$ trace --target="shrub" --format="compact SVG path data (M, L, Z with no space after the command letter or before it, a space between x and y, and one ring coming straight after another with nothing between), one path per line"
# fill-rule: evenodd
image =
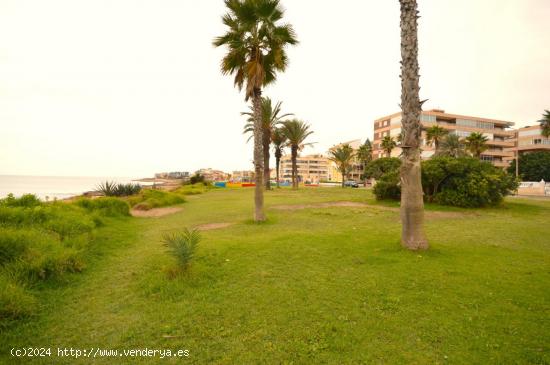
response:
M504 170L474 158L467 157L455 159L447 157L439 157L423 162L422 175L424 192L427 200L432 201L445 205L450 205L464 207L480 207L499 204L505 196L517 189L518 184L514 176L509 175Z
M185 270L189 267L194 256L196 249L201 238L197 229L190 230L186 228L183 232L167 234L163 235L163 241L167 246L169 251L177 260L180 267Z
M378 180L386 173L395 171L399 170L402 161L398 158L392 157L385 157L383 158L379 158L369 162L365 168L364 175L367 178L373 178Z
M178 193L159 190L144 189L141 193L135 196L128 198L128 202L136 209L141 210L149 210L153 208L161 207L179 204L185 202L184 197Z
M198 184L190 184L184 185L177 189L175 192L180 194L187 195L192 195L201 194L211 189L211 186L205 185L201 183L196 183Z
M401 191L399 184L399 170L394 170L383 175L377 180L375 186L374 184L373 192L375 195L377 200L384 200L388 199L399 200Z
M198 174L200 173L196 173L192 176L191 176L190 180L189 180L192 185L195 184L200 183L204 183L205 181L205 179L204 175Z
M436 202L440 204L464 207L480 207L499 204L505 196L509 194L517 188L517 182L514 177L508 174L503 170L489 163L468 157L461 158L443 157L433 157L432 159L422 162L422 182L425 200L429 202ZM399 199L400 193L398 171L396 169L382 175L372 191L378 199Z
M13 194L9 194L6 198L0 200L0 204L9 207L33 207L41 205L41 201L33 194L25 194L19 198L14 198Z
M6 326L9 321L31 315L35 311L36 302L32 295L30 294L20 285L10 281L0 276L0 328Z
M75 204L85 209L90 212L97 212L101 214L101 215L113 217L116 216L126 216L130 215L129 210L129 206L127 202L120 199L109 197L95 199L83 198L77 200Z
M540 151L536 152L532 152L520 154L519 159L519 174L523 181L539 181L541 180L550 181L550 151ZM509 174L515 175L516 163L515 158L508 169Z
M23 232L16 230L12 229L0 228L0 266L7 262L12 261L19 257L23 255L27 248L29 242L29 238L27 232Z
M106 181L96 186L96 191L97 191L108 197L118 197L135 195L141 191L142 187L140 184L135 184L131 183L125 184Z

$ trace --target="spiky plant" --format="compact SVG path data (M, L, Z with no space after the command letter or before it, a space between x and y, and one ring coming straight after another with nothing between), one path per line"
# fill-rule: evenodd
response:
M110 181L106 181L101 183L100 183L95 187L96 191L101 193L105 196L115 196L116 192L117 184L114 182Z
M176 258L180 267L185 270L190 266L191 262L195 255L196 250L201 238L198 230L196 229L189 230L187 227L182 232L168 233L164 234L162 240L167 247L170 254Z

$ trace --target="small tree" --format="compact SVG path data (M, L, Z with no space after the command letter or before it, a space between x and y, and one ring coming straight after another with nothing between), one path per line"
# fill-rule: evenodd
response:
M440 147L436 154L436 155L441 156L445 156L457 158L459 157L463 157L467 155L463 141L461 141L458 135L454 134L447 134L441 142Z
M276 185L278 189L280 187L279 178L280 162L283 152L285 145L287 141L286 137L280 128L274 130L272 137L272 141L274 148L274 152L276 163Z
M544 112L543 117L539 122L540 123L542 130L542 135L548 138L550 137L550 110L545 110L545 114Z
M550 151L539 151L535 152L532 152L520 154L519 159L519 175L523 181L539 181L541 180L550 181ZM509 174L515 174L516 164L515 158L508 169Z
M351 170L351 162L355 155L353 148L349 144L345 144L332 149L328 152L330 153L329 160L333 161L337 166L338 171L342 174L342 187L346 186L345 185L345 181L348 177Z
M292 172L292 177L293 189L298 189L298 177L297 160L298 152L306 146L311 145L311 143L305 143L305 140L314 132L310 130L310 125L302 121L295 119L284 122L281 130L288 142L287 143L291 150Z
M393 149L397 146L397 141L395 141L392 137L388 136L385 136L382 140L381 142L381 146L383 150L387 155L387 157L391 157L391 153Z
M449 133L448 130L445 129L437 125L435 125L426 129L426 141L429 146L434 146L435 152L436 154L438 151L440 143L445 136Z
M361 178L365 179L364 172L368 163L372 161L373 155L372 157L373 150L371 140L367 139L364 144L361 145L357 151L356 156L357 160L359 161L362 166L363 173L363 177Z
M465 143L467 150L471 153L474 158L480 158L481 154L489 148L487 144L488 138L481 133L477 132L472 132L469 136L465 138Z

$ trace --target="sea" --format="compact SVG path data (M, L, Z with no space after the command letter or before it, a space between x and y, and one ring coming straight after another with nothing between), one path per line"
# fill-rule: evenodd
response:
M151 183L136 182L135 178L127 177L79 177L57 176L29 176L7 175L0 175L0 198L4 198L11 193L17 197L27 193L34 194L42 200L64 199L83 194L85 192L96 190L97 185L106 181L110 181L120 183L138 183L142 185L148 185Z

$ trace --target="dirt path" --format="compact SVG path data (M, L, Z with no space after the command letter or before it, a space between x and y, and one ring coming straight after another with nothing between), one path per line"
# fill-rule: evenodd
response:
M179 207L164 207L162 208L155 208L148 210L142 210L132 209L130 212L132 216L137 217L160 217L176 213L183 210L183 208Z

